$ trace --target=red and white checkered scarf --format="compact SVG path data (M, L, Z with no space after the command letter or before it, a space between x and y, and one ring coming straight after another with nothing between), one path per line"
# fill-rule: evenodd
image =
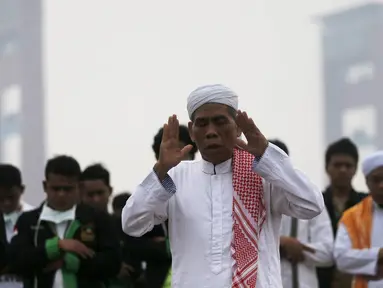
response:
M235 148L233 158L233 188L234 192L233 203L233 236L231 248L232 254L234 261L234 270L232 282L232 288L255 288L258 271L258 242L262 227L266 217L266 212L264 203L262 178L252 171L252 167L254 156L248 152Z

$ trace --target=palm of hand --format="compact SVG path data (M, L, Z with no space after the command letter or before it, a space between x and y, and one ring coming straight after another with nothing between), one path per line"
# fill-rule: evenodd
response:
M240 139L237 140L237 145L243 149L257 157L262 156L266 149L268 145L268 141L255 124L253 120L247 116L246 112L238 111L236 119L236 123L243 133L247 139L247 143Z
M175 141L175 139L171 139L161 143L160 150L160 159L159 159L162 163L166 163L170 165L169 166L173 167L177 165L182 159L183 155L180 148L179 149L178 141Z
M186 154L187 155L191 150L193 145L187 145L181 149L179 146L179 123L176 115L172 115L174 116L169 117L168 123L164 125L163 130L163 135L161 144L160 149L159 162L161 166L166 168L167 171L179 164Z

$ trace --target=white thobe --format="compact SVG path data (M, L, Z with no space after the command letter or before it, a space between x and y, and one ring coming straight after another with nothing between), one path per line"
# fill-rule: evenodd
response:
M372 221L371 242L371 249L352 249L352 243L346 228L344 224L340 223L339 227L338 227L334 250L334 256L338 269L343 272L353 275L364 275L375 276L377 272L377 268L378 254L380 249L383 248L383 234L382 230L383 224L383 209L376 207L375 202L374 204ZM377 281L369 281L368 288L383 288L383 280Z
M305 260L297 265L298 269L298 274L299 288L318 288L318 281L316 271L316 267L331 267L333 264L333 252L334 238L330 219L326 208L324 209L320 215L312 219L306 220L299 219L297 226L297 235L296 239L303 244L314 249L316 253L304 252ZM281 264L282 282L284 288L293 288L292 275L292 263L284 259L281 259ZM283 214L281 225L281 236L290 236L292 218Z
M231 159L216 166L203 160L182 162L169 172L170 177L161 183L153 170L137 188L124 207L122 214L123 231L132 236L138 237L148 232L157 224L169 219L169 237L171 245L172 259L172 288L231 288L233 260L231 256L233 191L232 180L232 168ZM293 168L289 158L285 153L274 145L270 144L259 163L255 162L253 168L264 180L264 195L267 217L259 241L259 258L257 288L282 288L280 273L279 244L279 234L281 215L285 214L299 218L308 219L315 217L324 209L323 197L320 191L300 172Z

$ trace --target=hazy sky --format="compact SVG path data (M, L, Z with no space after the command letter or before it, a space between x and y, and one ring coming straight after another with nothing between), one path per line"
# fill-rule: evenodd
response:
M310 176L320 186L325 185L323 170L322 91L320 38L318 26L312 24L315 15L359 1L303 0L243 0L239 1L219 0L178 1L76 0L56 1L45 1L44 14L44 37L47 109L48 156L60 153L71 154L80 160L83 167L95 161L101 161L111 170L113 183L117 191L125 189L132 190L149 171L154 163L154 155L151 150L153 136L170 114L176 113L182 123L187 123L186 99L191 90L200 85L215 83L222 83L234 89L240 96L240 107L249 113L266 136L282 138L289 146L295 164Z

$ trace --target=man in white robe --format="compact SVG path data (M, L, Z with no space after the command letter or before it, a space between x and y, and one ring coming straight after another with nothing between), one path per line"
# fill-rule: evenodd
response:
M188 99L189 129L192 140L196 143L202 156L202 160L180 162L184 155L193 148L189 145L180 150L178 146L178 121L175 115L169 117L168 123L164 125L164 133L158 162L128 200L122 214L123 231L132 236L140 236L151 230L153 226L169 219L169 234L172 256L172 288L229 288L234 287L281 288L279 249L279 231L282 214L302 219L310 219L320 214L324 207L322 193L303 174L294 168L288 156L276 146L269 143L246 113L238 110L238 97L233 91L223 85L210 85L201 87L192 92ZM243 131L248 143L238 138ZM245 190L253 191L247 195ZM249 162L248 155L253 156Z
M325 208L320 215L308 220L294 218L284 215L282 216L281 227L280 247L281 257L281 271L283 288L317 288L319 285L316 270L317 267L331 267L333 264L333 249L334 239L332 231L331 222L327 211ZM289 156L288 147L280 140L269 140L269 142L277 146L281 149Z
M334 255L337 266L339 270L349 274L354 275L353 288L379 288L383 287L383 151L378 151L366 158L363 163L362 168L370 194L363 201L346 211L341 218L337 233L334 250Z

